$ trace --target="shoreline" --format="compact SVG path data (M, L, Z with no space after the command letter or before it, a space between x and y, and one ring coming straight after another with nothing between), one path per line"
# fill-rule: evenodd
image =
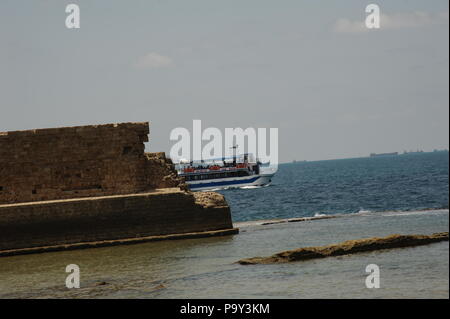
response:
M347 214L325 215L302 217L296 217L290 218L257 220L233 223L233 227L228 229L172 234L148 236L107 240L89 241L66 244L32 247L4 250L0 250L0 257L6 257L22 255L37 254L48 252L66 251L80 249L86 249L124 245L128 245L167 240L195 239L213 237L227 236L239 234L241 228L256 226L267 226L288 223L306 222L311 221L348 217L364 216L378 214L386 214L396 216L395 214L424 213L425 214L429 212L449 213L449 209L431 209L404 211L393 211L377 212L365 211ZM86 198L86 200L94 200L97 198ZM120 195L114 197L124 197L128 195ZM32 205L37 203L28 203ZM136 196L140 194L132 194ZM11 206L17 205L13 203Z
M412 235L404 235L394 234L383 237L375 237L349 240L329 245L306 247L280 252L267 257L255 257L245 258L237 261L238 264L245 265L268 264L272 264L303 261L322 258L334 257L362 253L380 250L394 249L427 245L434 243L445 241L449 241L449 232L442 232L429 235L414 234Z
M399 214L408 215L406 214L423 213L434 212L445 213L449 214L450 212L449 208L430 208L426 209L400 210L396 211L394 210L382 211L362 211L351 213L339 213L327 215L323 214L312 216L299 217L272 219L265 219L245 221L241 221L233 222L233 225L238 228L254 226L264 226L278 224L299 222L321 220L325 219L350 217L365 216L369 215L373 216L377 214L386 214L383 216L393 216Z
M5 257L50 252L65 251L69 250L84 249L105 247L121 245L127 245L143 243L156 241L171 240L190 239L212 237L234 235L239 233L239 228L232 228L230 229L210 231L176 234L153 236L149 236L133 238L129 238L109 240L76 243L70 244L46 246L27 248L4 250L0 250L0 257Z

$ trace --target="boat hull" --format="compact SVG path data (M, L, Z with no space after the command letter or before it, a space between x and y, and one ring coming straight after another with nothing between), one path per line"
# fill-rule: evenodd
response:
M258 175L255 175L240 177L213 179L194 181L187 182L187 183L192 191L202 191L216 189L239 188L252 186L257 187L265 186L269 185L274 174L262 174Z

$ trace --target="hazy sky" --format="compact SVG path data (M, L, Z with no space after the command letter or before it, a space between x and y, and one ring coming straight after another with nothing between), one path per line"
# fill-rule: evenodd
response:
M204 127L278 127L281 161L323 159L365 156L372 152L401 151L419 149L449 148L449 35L448 0L418 1L326 1L200 0L122 1L0 0L0 131L131 121L151 121L149 151L168 151L173 143L169 141L169 132L176 127L192 128L192 119L201 119ZM368 30L362 26L366 14L364 10L368 3L377 3L382 11L381 30ZM81 29L71 31L65 27L65 6L70 3L79 4L81 11Z

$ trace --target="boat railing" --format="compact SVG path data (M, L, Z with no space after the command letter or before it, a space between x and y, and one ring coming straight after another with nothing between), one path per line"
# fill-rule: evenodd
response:
M226 167L214 166L206 168L198 168L188 167L178 171L180 172L178 173L185 174L192 174L211 173L224 172L235 171L239 171L248 170L248 167L243 165L235 165L237 166L230 167Z

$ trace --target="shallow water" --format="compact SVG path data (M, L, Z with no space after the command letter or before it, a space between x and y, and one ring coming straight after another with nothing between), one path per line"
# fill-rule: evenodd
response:
M143 244L0 258L0 298L232 298L449 298L449 250L448 241L419 247L397 249L285 264L244 266L234 263L242 258L270 255L280 251L313 245L329 244L345 240L398 233L405 234L427 234L448 230L448 210L432 210L434 211L373 213L351 214L336 218L262 225L258 222L237 224L242 229L239 235L213 238L155 242ZM81 288L69 290L65 286L65 266L74 263L79 265L81 272ZM368 289L365 285L365 267L373 262L380 267L381 285L380 289Z

